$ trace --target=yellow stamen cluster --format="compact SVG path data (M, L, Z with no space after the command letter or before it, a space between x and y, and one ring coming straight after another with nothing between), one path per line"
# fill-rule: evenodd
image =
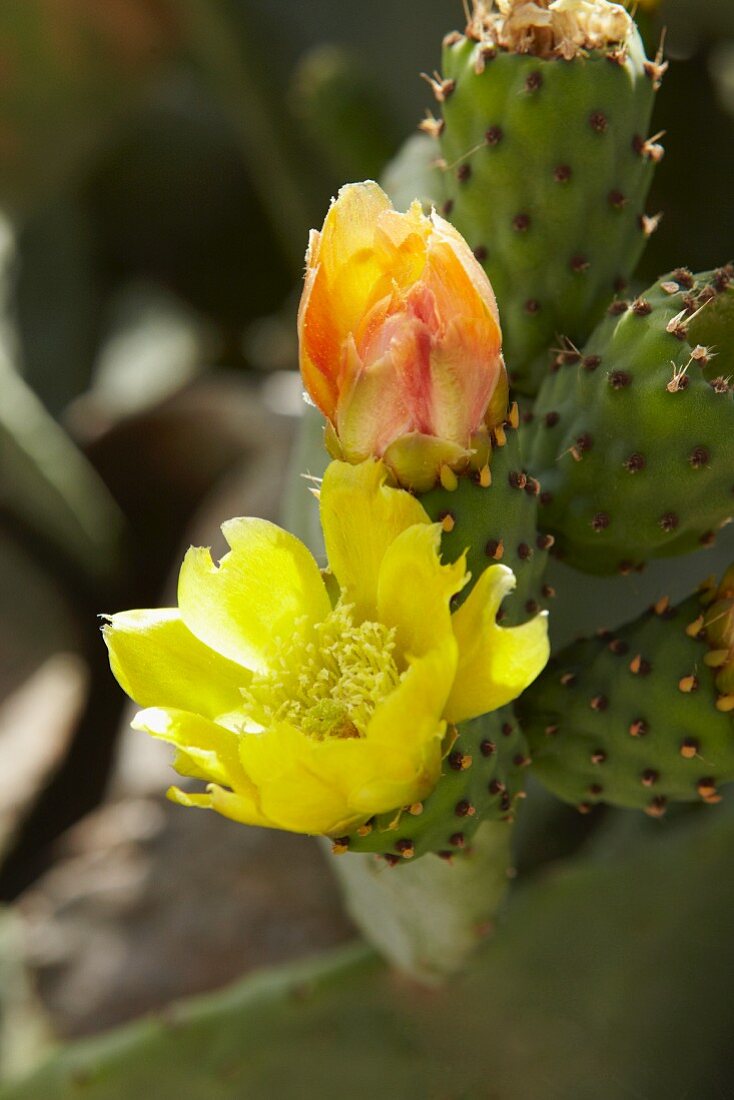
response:
M248 729L268 729L274 722L287 721L315 739L362 737L377 704L395 689L401 677L395 658L395 629L369 620L355 625L352 606L340 603L325 620L316 624L306 645L291 646L286 642L278 643L268 671L255 676L245 692L243 712Z

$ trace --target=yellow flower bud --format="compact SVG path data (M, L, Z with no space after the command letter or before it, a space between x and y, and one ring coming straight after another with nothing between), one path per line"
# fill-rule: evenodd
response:
M507 380L501 353L501 334L494 292L483 270L459 232L434 212L427 217L416 200L407 213L398 213L376 183L368 182L344 186L328 212L322 231L311 234L298 323L301 373L310 397L330 422L327 442L333 455L356 464L371 456L382 458L399 481L417 490L434 485L442 465L465 466L474 452L477 435L505 418L507 407Z

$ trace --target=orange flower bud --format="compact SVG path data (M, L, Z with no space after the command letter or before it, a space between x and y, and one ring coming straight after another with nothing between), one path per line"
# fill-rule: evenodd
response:
M461 234L434 212L427 217L416 200L406 214L397 212L377 183L367 182L344 186L330 208L321 232L312 231L306 260L307 268L298 321L301 372L308 394L328 420L327 443L334 456L356 463L372 456L382 458L400 483L421 491L435 484L441 466L460 467L487 460L488 428L504 420L507 408L507 380L501 353L501 333L496 301L489 281Z

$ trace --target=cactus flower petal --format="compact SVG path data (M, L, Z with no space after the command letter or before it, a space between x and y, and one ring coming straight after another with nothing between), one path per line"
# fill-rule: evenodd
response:
M430 524L430 520L421 504L411 494L386 486L386 469L378 462L368 462L355 466L340 462L330 463L325 473L320 494L321 518L329 566L347 600L353 603L357 614L366 617L376 614L377 585L381 564L389 546L403 530L417 524Z
M290 633L323 618L330 609L330 602L315 559L297 538L268 521L255 518L236 518L225 523L221 529L231 549L215 566L209 549L191 548L186 554L179 577L178 598L183 621L199 639L222 655L251 669L262 671L267 667L267 653L273 637Z
M524 625L503 629L495 620L502 600L515 586L515 576L506 566L492 565L481 575L465 602L453 616L453 630L459 646L459 664L446 710L447 717L452 721L457 722L497 709L518 696L541 672L548 660L549 650L546 613L539 614Z
M242 667L217 654L190 632L183 622L179 610L175 608L121 612L114 616L114 629L106 623L101 630L108 649L112 670L125 692L143 707L167 707L186 711L194 710L211 719L238 706L241 701L241 687L248 677Z

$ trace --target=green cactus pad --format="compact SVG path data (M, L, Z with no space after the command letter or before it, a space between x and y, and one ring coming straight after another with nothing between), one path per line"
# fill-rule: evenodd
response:
M535 774L554 794L588 812L598 802L643 809L659 817L670 802L719 802L718 785L734 780L734 721L728 709L730 699L716 687L717 670L706 663L709 652L701 596L693 596L673 609L664 598L638 620L617 631L573 644L559 655L520 700L523 726L529 741Z
M448 198L442 209L467 239L486 269L497 295L505 337L504 346L511 380L519 392L535 393L545 370L545 351L562 331L578 344L585 340L614 294L624 287L657 220L645 217L645 201L661 148L648 135L653 102L662 67L647 60L637 30L633 30L625 49L594 52L568 60L512 53L467 36L452 35L445 39L442 80L433 84L444 115L438 126Z
M633 303L616 302L581 353L569 343L558 355L540 392L526 441L528 466L542 482L541 520L556 537L556 550L570 566L592 573L628 572L653 558L687 553L713 543L716 531L734 514L734 502L730 442L734 425L734 400L728 380L719 373L719 357L700 341L714 336L723 363L734 351L734 270L727 268L695 277L682 268L664 277Z

